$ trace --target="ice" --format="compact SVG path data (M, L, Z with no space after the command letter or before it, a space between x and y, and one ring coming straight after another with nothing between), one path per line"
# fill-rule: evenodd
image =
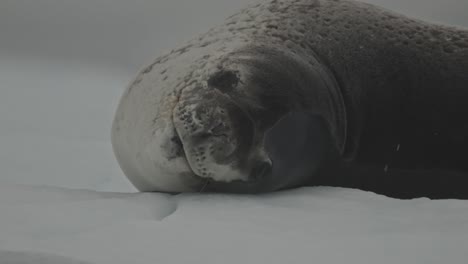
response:
M111 190L130 191L134 190L119 168L114 158L110 142L110 128L114 111L120 96L131 77L130 73L119 68L94 63L15 55L0 55L0 135L0 166L2 170L0 181L80 188L99 190Z
M178 195L139 193L117 193L9 184L3 184L0 188L0 249L0 263L39 263L31 260L40 256L51 259L49 263L58 263L59 256L66 256L62 263L138 263L293 263L308 261L322 263L465 263L468 240L468 202L452 200L432 201L427 199L397 200L361 191L327 187L307 188L257 196L208 194L186 194Z
M78 260L66 257L49 254L43 253L26 252L4 251L0 251L0 264L33 264L31 263L38 264L91 264L89 263Z

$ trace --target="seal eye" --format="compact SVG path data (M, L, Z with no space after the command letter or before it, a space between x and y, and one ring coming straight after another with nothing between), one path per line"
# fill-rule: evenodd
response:
M239 79L236 73L231 71L223 71L225 70L215 73L208 81L208 85L216 88L221 91L226 93L231 91L238 85L239 81Z

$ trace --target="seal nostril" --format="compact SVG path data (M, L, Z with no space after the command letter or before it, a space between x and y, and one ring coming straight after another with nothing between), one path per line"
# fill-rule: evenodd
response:
M256 180L260 180L266 177L266 175L268 175L271 170L272 167L270 163L269 162L261 161L263 162L259 162L252 170L249 179L254 181Z

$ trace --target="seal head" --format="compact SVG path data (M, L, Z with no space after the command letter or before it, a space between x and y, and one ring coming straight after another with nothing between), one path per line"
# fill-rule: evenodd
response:
M345 116L343 103L337 86L320 70L324 67L302 60L299 56L271 48L250 46L227 54L219 63L213 72L207 75L206 82L182 90L177 104L173 111L173 123L191 170L197 177L210 183L207 190L229 192L250 192L271 191L299 185L317 169L323 155L319 155L323 149L325 133L335 133L337 141L331 143L335 148L342 150L345 140ZM309 156L311 162L302 162L296 173L280 176L302 159L298 155ZM295 153L278 146L287 146L296 143ZM311 94L311 86L321 94ZM318 135L308 139L311 134Z

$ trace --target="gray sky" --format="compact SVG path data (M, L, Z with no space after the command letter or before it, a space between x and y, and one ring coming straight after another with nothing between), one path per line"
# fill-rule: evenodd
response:
M67 59L105 61L128 69L134 70L151 61L164 51L181 44L195 35L201 33L218 24L222 23L223 19L254 0L85 0L1 0L0 5L0 52L16 55L26 55L33 54L37 56L59 57ZM365 0L408 15L432 21L468 26L468 1L464 0Z

